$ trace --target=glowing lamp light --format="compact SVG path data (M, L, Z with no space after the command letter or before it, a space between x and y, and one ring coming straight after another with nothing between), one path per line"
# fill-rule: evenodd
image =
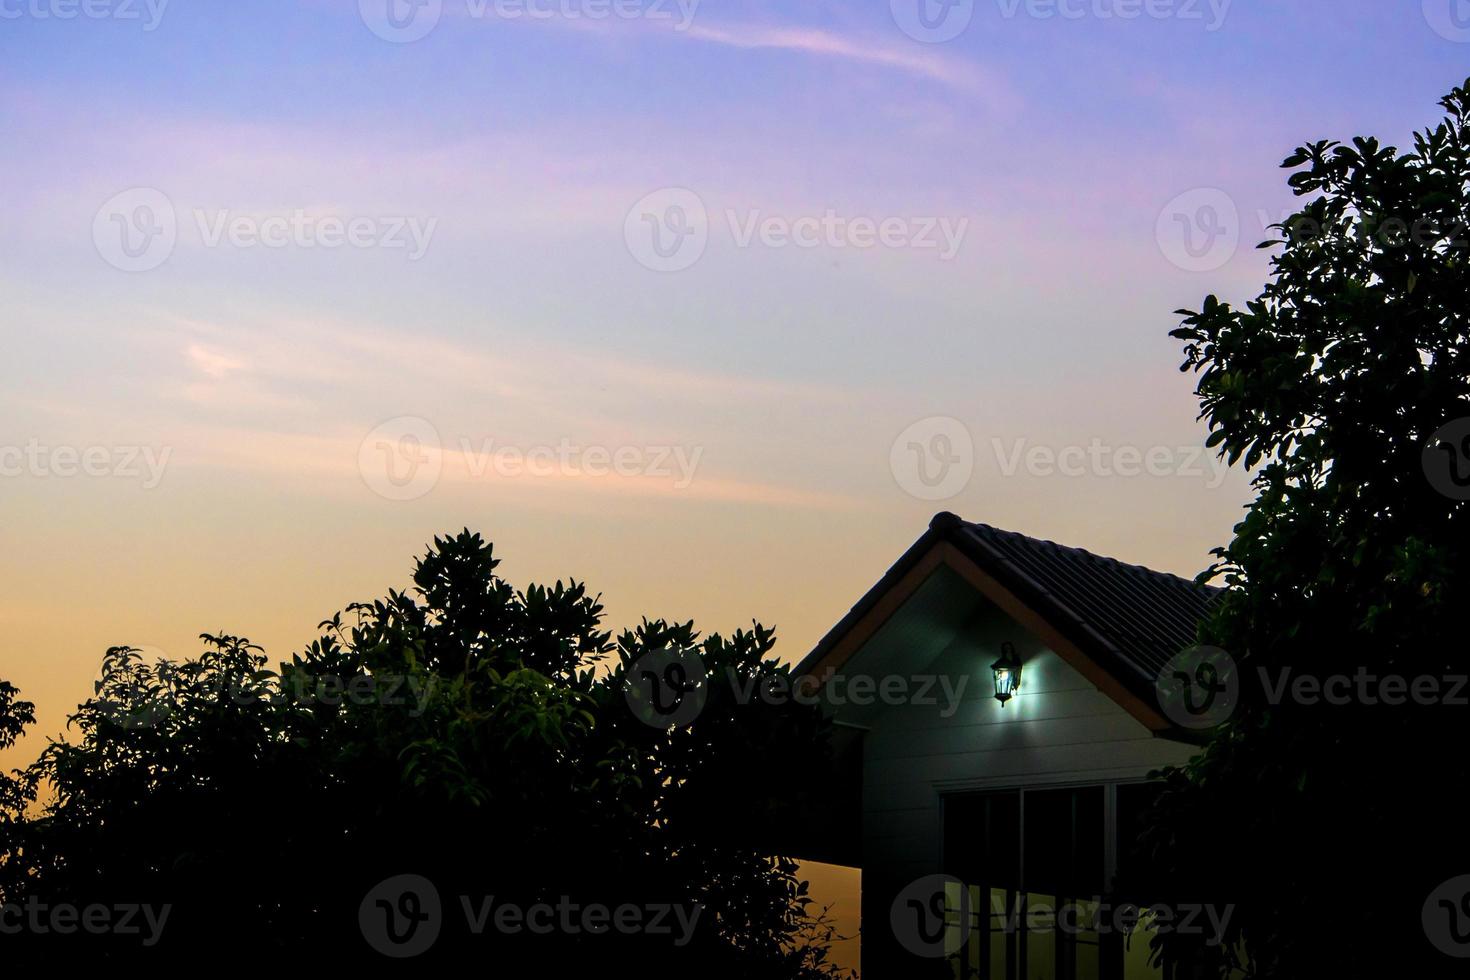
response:
M991 665L994 676L994 696L1002 706L1019 691L1021 684L1022 665L1013 645L1009 641L1001 645L1001 657Z

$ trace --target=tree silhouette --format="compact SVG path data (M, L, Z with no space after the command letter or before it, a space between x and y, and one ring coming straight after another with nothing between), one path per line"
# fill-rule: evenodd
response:
M147 664L129 647L109 650L96 694L70 719L81 737L50 744L36 765L2 786L4 844L0 896L6 903L112 907L144 903L171 910L160 940L148 946L142 936L19 933L0 937L3 961L99 959L175 965L226 952L230 962L364 963L405 952L420 927L437 934L414 962L447 963L471 954L490 967L568 975L612 968L643 976L817 977L834 975L821 940L832 936L791 862L765 847L791 812L770 802L805 792L784 757L822 758L826 725L811 708L735 698L729 679L757 680L789 670L769 658L775 637L763 628L701 638L690 625L650 620L616 638L602 629L603 607L580 583L517 590L500 577L491 545L466 531L438 540L416 566L413 589L352 606L327 621L305 651L271 671L263 652L240 637L207 634L195 660ZM675 725L640 719L630 705L629 680L642 659L673 650L694 665L704 694L698 716ZM31 713L0 686L0 748L18 736ZM562 919L561 907L646 910L640 922ZM556 926L545 933L494 918L505 908L551 910ZM29 819L24 807L43 786L52 801Z
M1229 590L1202 638L1232 654L1243 682L1240 707L1189 766L1165 772L1167 786L1141 843L1152 894L1237 904L1227 945L1207 948L1197 936L1163 935L1155 945L1164 960L1219 977L1244 968L1259 977L1441 975L1464 967L1435 947L1421 909L1438 884L1470 870L1460 797L1470 772L1464 749L1470 710L1453 678L1470 672L1462 637L1467 595L1467 503L1452 488L1453 465L1470 465L1470 447L1445 437L1470 415L1470 274L1470 89L1469 82L1442 101L1449 116L1403 152L1369 138L1307 144L1283 163L1304 206L1277 229L1271 279L1260 296L1239 310L1210 296L1172 335L1186 342L1184 369L1199 372L1198 393L1212 448L1253 470L1256 497L1211 571ZM1301 676L1354 680L1341 704L1278 683ZM1438 680L1438 695L1419 698L1371 679Z

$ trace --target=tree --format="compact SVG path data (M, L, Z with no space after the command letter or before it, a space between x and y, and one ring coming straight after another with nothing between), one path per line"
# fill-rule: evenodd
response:
M1465 749L1470 712L1454 679L1468 673L1463 631L1467 595L1467 496L1455 491L1470 474L1470 421L1470 376L1470 274L1470 88L1470 81L1442 100L1448 117L1403 152L1368 138L1303 145L1284 164L1302 209L1276 229L1271 279L1260 296L1239 310L1211 295L1172 334L1186 343L1183 370L1195 371L1210 446L1253 471L1255 498L1210 572L1227 590L1201 637L1232 655L1241 682L1239 706L1190 765L1162 773L1167 785L1142 841L1154 894L1236 904L1228 944L1211 948L1190 936L1160 936L1154 947L1166 962L1225 977L1233 967L1259 977L1442 975L1464 966L1434 947L1425 903L1438 884L1470 870L1460 797L1470 775ZM1349 698L1312 696L1311 679L1350 677ZM1426 685L1438 686L1431 698L1397 689L1394 676Z
M0 956L86 956L171 965L228 952L229 961L356 963L407 951L398 941L437 903L437 936L420 955L428 964L473 954L489 965L568 975L619 967L641 976L688 975L802 978L833 975L820 940L831 932L789 859L772 857L761 832L782 816L765 805L772 786L790 781L777 761L798 746L822 753L827 723L810 707L734 699L726 679L756 680L788 671L769 657L775 637L763 628L701 638L691 625L648 620L614 640L602 627L603 607L579 582L517 590L499 576L491 545L469 531L436 541L414 570L414 589L353 606L322 624L321 636L277 670L244 638L207 634L197 660L148 664L126 646L108 651L96 694L71 719L81 738L52 744L11 790L7 782L0 899L12 904L169 908L164 938L36 934L0 937ZM671 652L700 667L687 681L701 690L703 710L681 724L644 723L630 707L630 681L646 658ZM0 739L14 738L30 717L0 687ZM51 802L31 819L21 811L40 785L50 790Z

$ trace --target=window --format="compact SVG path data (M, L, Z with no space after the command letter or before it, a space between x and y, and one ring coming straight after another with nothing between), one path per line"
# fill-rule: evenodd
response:
M950 958L955 980L1156 980L1163 974L1148 966L1148 935L1141 931L1127 937L1106 926L1113 908L1103 903L1116 873L1119 853L1127 854L1153 788L1147 784L1112 784L953 795L944 800L945 872L963 881L969 891L968 941ZM963 907L956 894L950 902L956 916Z

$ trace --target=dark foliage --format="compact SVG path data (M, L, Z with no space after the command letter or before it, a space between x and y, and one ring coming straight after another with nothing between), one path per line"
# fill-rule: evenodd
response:
M442 904L442 933L413 966L458 962L469 956L519 975L589 976L594 968L644 976L813 977L831 975L823 940L832 936L789 860L769 857L770 830L789 816L766 803L797 777L782 771L784 757L821 758L826 724L810 708L736 702L723 677L755 678L789 669L768 658L774 638L765 628L700 638L691 625L649 621L615 639L602 629L603 607L580 583L517 590L499 577L491 546L469 531L438 541L418 563L412 589L335 615L305 651L273 671L261 651L237 636L207 636L197 661L147 664L129 647L109 650L97 692L71 719L81 738L51 744L35 766L0 785L0 899L78 906L150 903L171 909L161 940L152 946L116 935L7 936L0 940L7 966L33 955L54 964L92 957L147 966L208 962L349 964L381 960L359 918L365 897L385 879L412 874L432 882ZM622 681L639 657L664 647L697 648L708 671L708 703L692 725L655 728L634 717ZM699 919L683 931L671 915L672 936L636 929L561 929L546 935L479 924L489 897L500 906L677 906ZM0 685L0 748L31 721L29 707ZM50 802L31 820L23 812L39 790Z
M1168 787L1143 841L1153 894L1236 904L1229 944L1211 948L1190 937L1172 936L1157 947L1169 963L1189 965L1201 976L1352 977L1463 975L1464 965L1432 948L1420 912L1436 885L1470 871L1470 842L1463 831L1470 709L1460 703L1377 703L1354 692L1344 705L1268 695L1281 675L1439 678L1442 695L1470 668L1464 645L1470 505L1436 490L1426 469L1452 462L1470 475L1470 458L1439 460L1470 449L1433 443L1437 430L1470 414L1470 274L1470 87L1446 97L1447 119L1403 152L1370 139L1309 144L1286 160L1291 186L1308 201L1279 229L1272 279L1259 297L1239 310L1210 297L1173 334L1186 343L1185 369L1199 372L1198 392L1214 445L1231 462L1253 468L1256 498L1213 570L1229 594L1203 639L1229 651L1240 667L1242 704L1191 765L1165 774Z

